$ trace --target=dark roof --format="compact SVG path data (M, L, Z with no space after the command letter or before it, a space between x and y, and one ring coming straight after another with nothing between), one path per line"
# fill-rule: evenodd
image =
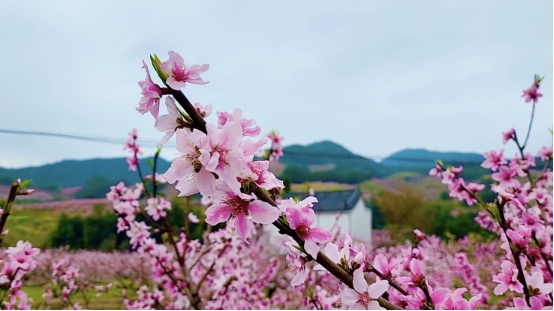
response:
M352 209L358 201L360 197L360 192L358 188L350 190L329 191L319 192L315 192L314 197L318 198L318 202L314 204L313 209L317 212L334 212L347 211ZM291 192L286 194L286 198L290 197L301 200L307 197L309 195L305 192Z

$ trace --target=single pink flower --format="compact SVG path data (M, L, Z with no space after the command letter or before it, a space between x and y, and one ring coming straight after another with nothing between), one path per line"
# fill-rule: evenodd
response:
M507 131L502 133L503 139L503 144L506 144L510 139L514 139L515 137L515 129L512 128Z
M494 295L501 295L508 290L514 291L518 293L523 293L523 286L518 280L518 270L516 266L511 262L505 259L501 264L502 272L497 275L493 276L492 282L498 283L494 290Z
M548 147L543 146L537 153L537 156L540 157L541 161L547 161L553 157L553 147L551 146L547 148Z
M503 165L502 167L501 165L499 171L492 174L491 175L492 179L499 182L501 186L510 187L519 186L519 182L514 178L516 177L518 173L518 169L516 167L512 166L507 166Z
M383 254L378 254L374 259L373 263L373 267L377 270L383 275L388 278L394 278L397 274L400 267L401 260L395 257L391 258L390 262ZM377 276L376 276L376 281L381 279Z
M150 216L151 216L154 221L156 221L163 217L167 216L167 214L166 210L170 210L171 208L171 203L167 201L163 198L149 198L147 201L147 205L145 209L146 213Z
M385 310L379 304L376 299L385 293L389 287L388 281L384 280L378 281L370 285L369 286L365 278L362 269L356 269L353 274L353 285L354 289L348 288L343 289L340 294L342 302L352 309L357 310L365 309L366 310Z
M230 220L234 221L237 233L243 240L247 241L253 226L252 222L264 224L270 224L279 218L280 212L278 209L265 202L261 201L250 195L242 193L236 194L230 189L221 190L216 193L219 195L219 203L212 204L206 211L206 223L213 225ZM250 219L246 218L250 215Z
M149 112L153 115L156 120L158 119L159 111L159 103L162 96L162 91L151 79L148 67L143 60L143 67L146 71L147 75L145 80L138 83L142 90L141 95L143 96L139 102L139 106L135 109L142 114Z
M481 167L495 171L497 170L499 166L506 164L507 164L507 162L504 158L503 151L504 153L504 149L503 149L499 151L492 150L484 153L485 160L481 165Z
M173 51L169 51L169 59L161 64L161 69L169 75L166 82L168 86L175 90L179 90L185 86L185 83L189 83L201 85L209 83L205 81L200 77L201 74L206 72L209 68L209 64L199 65L186 65L182 57Z
M220 128L224 126L226 123L235 121L240 123L242 130L243 136L247 136L254 137L260 134L261 130L259 126L255 126L256 122L251 119L247 119L243 118L241 109L236 109L231 115L227 112L217 112L218 118L218 123Z
M285 212L291 229L295 230L298 235L305 241L304 247L307 253L311 255L315 260L319 251L319 246L315 243L326 243L332 241L333 235L328 231L318 227L312 227L315 220L315 212L310 206L306 206L301 208L288 208Z
M523 90L523 93L521 97L523 97L525 98L525 102L528 103L532 101L533 103L534 104L538 102L539 98L543 96L542 94L538 92L538 86L535 82L531 87L525 90Z
M204 164L210 156L208 152L204 150L204 146L208 144L206 134L197 130L191 131L187 129L180 129L176 131L177 150L182 154L174 159L170 167L163 176L171 185L177 181L175 188L180 191L180 196L189 196L199 192L207 196L211 195L215 190L215 176L205 168Z

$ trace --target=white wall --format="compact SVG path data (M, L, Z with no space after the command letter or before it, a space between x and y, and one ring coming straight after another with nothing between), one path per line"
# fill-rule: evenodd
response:
M372 221L372 213L370 209L366 207L361 197L351 211L341 213L337 223L340 227L340 232L344 233L348 231L353 238L361 241L371 243ZM327 230L331 230L336 221L336 212L330 213L316 213L316 220L315 225ZM278 229L271 225L267 225L265 229L269 231L272 240L276 243L278 243L279 237ZM336 226L333 231L336 232Z
M360 198L354 207L350 212L351 222L351 235L355 238L362 241L366 242L371 243L372 221L372 213L370 208L366 207L362 199Z

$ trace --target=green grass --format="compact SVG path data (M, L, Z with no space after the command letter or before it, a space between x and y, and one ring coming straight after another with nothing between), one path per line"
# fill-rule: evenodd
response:
M9 229L9 233L3 241L2 246L6 247L15 246L18 240L30 241L34 246L43 248L47 246L50 236L56 229L59 216L50 210L34 209L23 209L19 210L12 210L8 218L4 229Z
M85 297L88 299L88 306L82 293L75 293L70 296L70 301L73 303L79 302L82 308L94 310L121 310L126 309L123 303L122 293L122 289L114 286L110 289L108 293L101 293L100 297L96 297L96 290L88 290ZM44 288L43 286L38 285L36 286L23 286L23 290L27 293L28 297L32 299L33 303L32 304L33 309L45 307L44 300L42 296ZM59 298L53 298L51 305L51 309L58 310L62 308L63 304ZM127 296L132 300L137 298L135 290L127 290ZM95 285L103 285L107 283L95 283Z

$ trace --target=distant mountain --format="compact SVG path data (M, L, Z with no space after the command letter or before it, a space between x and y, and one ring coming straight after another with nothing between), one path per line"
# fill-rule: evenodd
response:
M75 160L64 160L56 163L35 167L29 167L17 169L12 169L0 168L0 184L7 184L11 180L18 178L32 180L32 186L40 188L50 188L54 187L61 188L83 186L95 175L101 176L110 181L116 182L121 180L131 183L137 182L139 180L137 172L129 171L127 162L125 158L109 158L105 159ZM164 159L159 158L157 165L157 172L164 172L169 168L170 163ZM152 171L146 159L140 159L140 164L143 171L143 175L150 175Z
M420 168L424 167L429 169L433 167L436 160L440 160L449 165L467 165L480 166L484 159L482 154L474 153L452 152L443 152L431 151L424 149L404 149L395 153L394 153L381 161L380 164L388 166L411 168Z
M440 159L447 165L463 165L465 177L471 180L476 180L491 172L480 167L484 157L476 153L448 152L438 152L421 149L405 149L397 152L386 158L380 163L353 153L341 145L331 141L326 140L306 145L292 145L284 147L284 156L280 158L279 163L280 168L279 177L286 178L291 182L318 181L332 181L344 183L359 183L372 178L383 178L398 172L411 172L427 174L434 165L434 161ZM111 184L121 181L132 183L139 181L137 172L130 172L125 158L106 158L108 159L68 160L42 166L13 169L0 168L0 184L10 184L15 178L31 179L33 187L45 190L58 191L62 188L87 186L87 182L96 181L96 185ZM169 169L170 163L161 157L158 161L157 172L162 173ZM151 174L151 169L146 159L140 159L143 176ZM537 160L537 167L543 168L543 163Z
M284 156L279 159L280 163L286 166L280 176L287 179L291 182L318 181L332 181L346 183L358 183L374 177L383 177L387 175L388 171L385 167L374 161L355 154L342 146L334 142L328 140L305 145L292 145L285 147L283 151Z
M326 140L302 146L297 144L284 147L283 151L284 156L278 161L286 165L293 165L307 167L320 167L316 170L325 170L325 168L337 170L355 170L370 171L377 175L381 175L385 173L381 165L374 161L355 154L350 151L339 144Z

